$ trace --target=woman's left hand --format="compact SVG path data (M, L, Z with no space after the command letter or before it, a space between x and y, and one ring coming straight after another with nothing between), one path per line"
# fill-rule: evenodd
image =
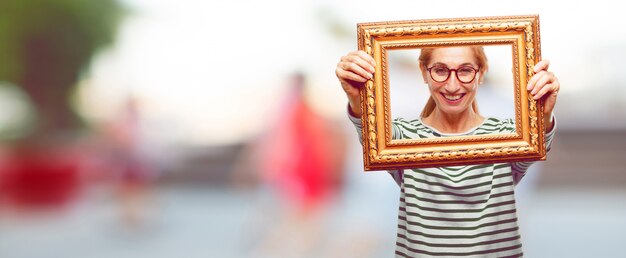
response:
M544 116L547 123L546 128L550 130L553 126L553 121L549 120L556 103L558 93L560 88L560 84L556 76L552 72L548 71L549 65L550 65L548 60L543 60L534 65L534 75L528 83L527 89L533 97L533 99L538 100L542 99L544 104Z

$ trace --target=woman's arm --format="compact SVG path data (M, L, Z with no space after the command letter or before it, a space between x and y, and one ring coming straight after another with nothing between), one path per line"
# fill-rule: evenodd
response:
M355 127L358 136L361 143L361 145L363 140L362 137L362 128L361 119L360 117L356 117L348 111L348 116L350 120ZM403 178L403 170L389 170L388 172L392 177L396 183L400 186L402 182ZM393 123L392 122L392 127L395 127L398 126ZM391 130L395 132L397 130ZM348 107L349 111L350 107Z
M557 98L558 93L560 86L558 79L553 72L548 71L550 64L548 60L542 60L535 65L534 70L535 74L528 83L527 88L533 97L533 99L543 101L544 107L544 122L546 133L546 148L548 152L550 150L552 141L555 133L556 123L553 113ZM535 162L514 162L512 166L514 182L517 184L525 174L529 166Z
M517 162L511 163L513 179L515 184L519 183L519 182L523 177L526 173L528 169L531 165L535 163L533 160L528 162ZM553 139L555 134L556 128L556 121L553 115L550 115L551 119L551 123L552 127L546 134L546 151L550 151Z
M358 136L361 143L363 142L362 135L362 129L361 118L363 113L359 91L364 86L365 82L373 77L374 69L376 64L373 58L362 51L355 51L349 53L341 58L336 68L336 74L341 84L342 88L346 94L349 102L348 109L348 115L350 119L355 127ZM402 182L403 170L397 170L393 171L388 171L399 186ZM392 139L400 138L402 135L400 128L395 122L392 122Z

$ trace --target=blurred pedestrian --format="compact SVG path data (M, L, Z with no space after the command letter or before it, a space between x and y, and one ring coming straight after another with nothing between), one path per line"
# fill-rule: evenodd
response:
M105 137L109 146L110 162L110 166L113 170L112 176L115 184L115 189L119 199L122 224L131 229L142 227L148 214L146 209L152 190L152 184L156 177L156 169L150 161L146 152L143 139L141 122L137 99L129 97L124 103L118 116L112 121L108 125L107 135Z
M248 153L248 159L258 172L261 188L270 193L274 210L271 216L274 225L259 237L260 241L252 251L254 255L266 255L270 257L283 256L299 257L313 252L312 248L321 241L320 235L323 228L324 213L341 187L343 164L346 150L341 129L331 120L317 113L306 99L306 83L304 75L297 73L289 77L289 93L279 109L277 119L261 137L254 142L252 154ZM263 225L256 225L257 229Z

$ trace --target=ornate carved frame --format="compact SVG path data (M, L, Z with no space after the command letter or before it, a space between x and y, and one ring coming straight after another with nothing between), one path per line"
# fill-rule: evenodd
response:
M359 49L363 50L374 58L377 64L373 79L367 81L361 92L361 100L363 113L362 120L363 129L362 133L365 170L386 170L408 168L447 166L465 164L505 162L537 160L545 160L546 153L542 102L533 100L526 89L527 83L534 74L533 67L540 59L539 15L484 17L362 23L357 24ZM458 45L511 45L514 83L516 133L475 136L464 136L409 140L391 140L391 126L387 50L453 46Z

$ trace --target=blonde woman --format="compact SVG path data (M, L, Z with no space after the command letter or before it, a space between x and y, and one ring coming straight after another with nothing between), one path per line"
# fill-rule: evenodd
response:
M532 162L516 162L398 170L390 172L401 189L396 248L396 257L459 256L518 257L523 255L515 208L514 189ZM488 69L487 59L482 47L478 46L423 48L419 58L419 65L422 76L430 91L430 98L417 119L395 118L392 123L393 139L408 139L515 132L515 125L512 119L502 120L484 116L479 113L475 96ZM362 51L354 51L342 57L336 68L336 74L349 100L349 117L360 133L360 118L362 113L359 90L368 79L372 78L375 66L373 58ZM541 61L534 68L535 74L528 83L528 90L534 99L541 99L545 102L546 136L548 150L554 134L555 122L552 114L560 85L555 75L548 71L549 61Z

